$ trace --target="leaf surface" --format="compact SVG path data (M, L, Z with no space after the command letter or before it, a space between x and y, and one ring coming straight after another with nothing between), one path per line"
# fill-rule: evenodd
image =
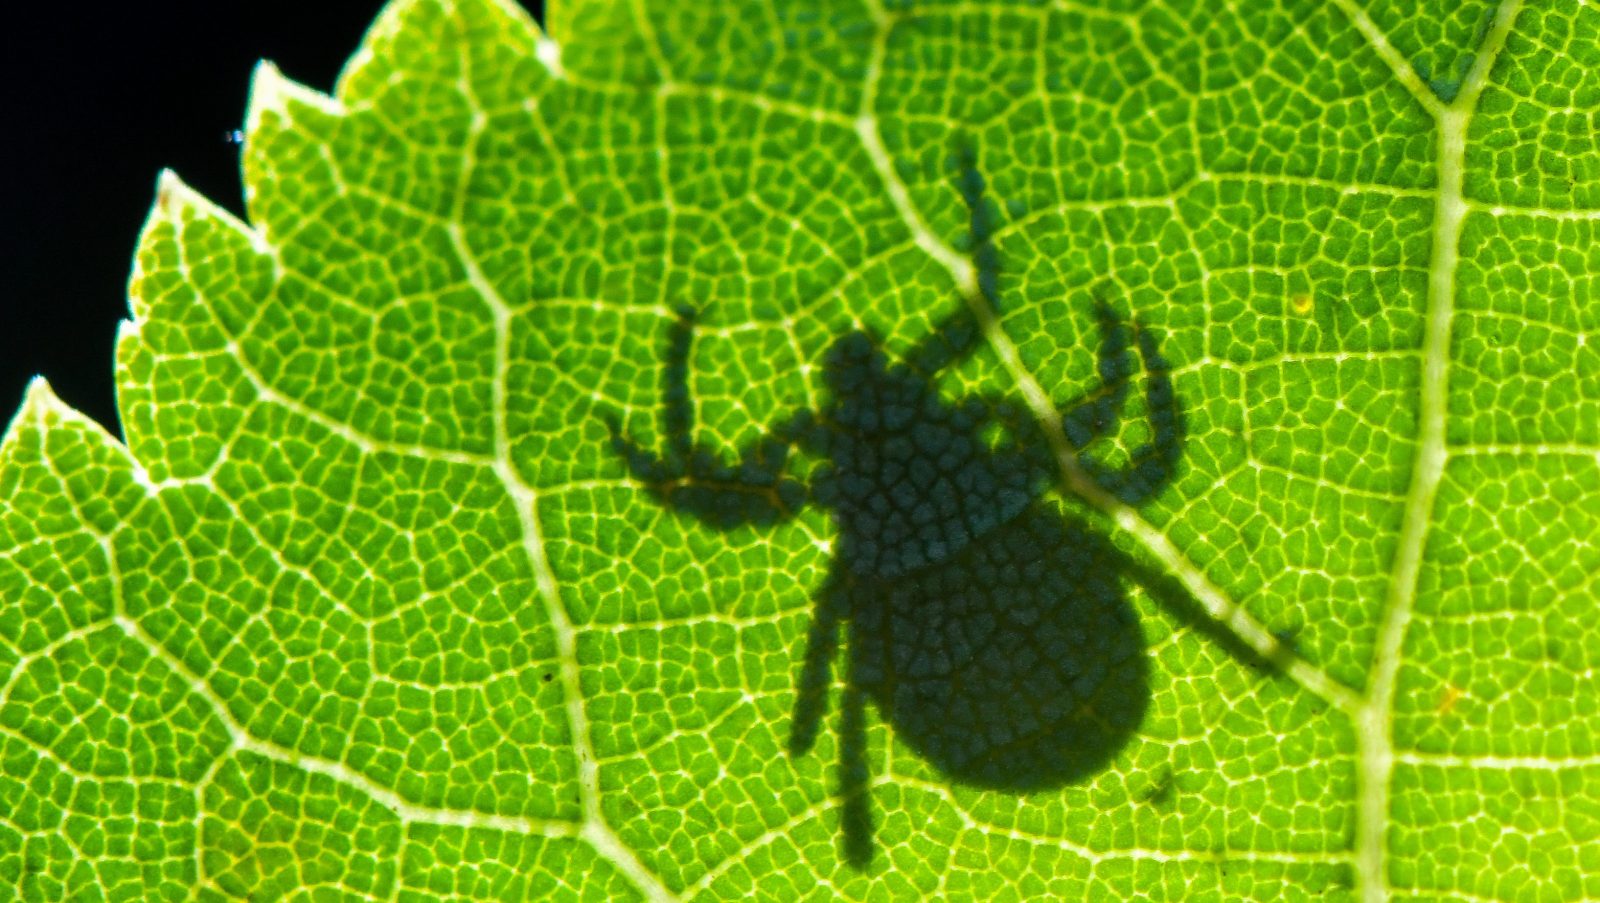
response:
M244 145L248 225L164 176L140 246L116 367L125 447L35 383L0 445L0 884L21 899L350 898L1572 900L1600 895L1600 698L1593 616L1600 549L1600 10L1591 3L750 3L552 3L547 36L508 2L399 0L384 13L328 98L259 69ZM828 350L857 329L902 361L970 310L982 346L929 380L941 400L1011 410L1056 470L1026 516L894 592L858 573L846 655L861 668L873 604L926 634L885 678L832 670L814 746L790 748L809 632L825 588L840 585L841 521L822 504L737 528L690 515L632 473L608 423L645 449L672 449L670 356L683 305L700 311L682 366L697 446L731 463L788 415L832 409ZM1128 501L1086 464L1135 465L1156 395L1130 400L1127 421L1082 449L1060 411L1098 392L1097 299L1160 344L1184 418L1178 467L1151 497ZM1135 631L1137 679L1063 663L1060 650L1115 646L1069 606L1025 629L982 606L982 561L1025 575L1026 589L992 591L997 606L1065 573ZM1039 656L1036 675L1075 674L1059 711L1017 686L957 687L943 724L984 724L968 746L892 692L968 653L963 644ZM1118 736L1087 772L1029 788L987 786L949 763L1059 740L1003 705L1023 697L1048 721ZM875 678L863 735L871 861L848 861L838 763L852 756L840 706ZM946 160L958 137L978 149L1000 267L999 292L981 292L968 211ZM843 463L799 455L798 478Z

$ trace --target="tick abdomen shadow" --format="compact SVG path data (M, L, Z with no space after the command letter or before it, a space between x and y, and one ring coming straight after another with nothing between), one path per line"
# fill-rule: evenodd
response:
M950 780L977 787L1023 792L1051 789L1098 772L1139 727L1150 697L1141 630L1118 581L1120 556L1100 537L1039 503L947 561L895 580L869 579L846 573L823 590L839 597L850 623L847 682L867 693L903 742Z

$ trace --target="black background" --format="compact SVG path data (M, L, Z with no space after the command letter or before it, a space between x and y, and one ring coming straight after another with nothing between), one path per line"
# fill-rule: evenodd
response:
M127 316L126 286L139 229L152 202L158 173L165 166L213 201L237 214L243 214L238 147L228 135L242 126L251 71L259 59L271 59L291 79L326 93L383 4L380 0L163 0L86 6L64 3L10 5L0 36L0 122L6 175L0 198L0 427L10 421L30 377L41 373L67 402L119 433L114 403L113 359L116 324ZM543 4L524 2L537 16Z

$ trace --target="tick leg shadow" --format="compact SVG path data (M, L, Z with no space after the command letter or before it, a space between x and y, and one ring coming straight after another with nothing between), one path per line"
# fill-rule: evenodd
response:
M1122 588L1128 560L1086 525L1038 501L1016 518L943 562L894 579L869 578L838 567L817 595L818 615L808 639L790 737L791 754L807 753L817 734L843 621L849 621L840 725L839 793L845 857L859 867L869 863L874 849L863 703L870 698L897 738L952 783L1023 794L1055 789L1099 772L1138 729L1150 701L1149 677L1141 630Z

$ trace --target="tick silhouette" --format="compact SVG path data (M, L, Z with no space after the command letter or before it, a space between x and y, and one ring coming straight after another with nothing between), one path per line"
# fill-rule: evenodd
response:
M948 402L933 382L939 372L977 350L983 339L974 313L965 305L895 364L870 334L856 330L837 339L824 354L825 406L788 417L728 465L709 447L694 443L689 368L695 312L683 308L671 330L664 371L666 450L660 455L639 446L612 423L613 444L635 478L662 502L720 529L780 523L810 502L832 510L834 567L817 593L788 743L793 756L806 755L817 738L842 624L849 623L839 731L841 821L845 858L863 867L873 855L864 705L869 696L900 741L953 781L1021 793L1056 786L1097 771L1139 726L1149 695L1141 635L1120 583L1129 563L1089 527L1040 497L1060 482L1060 463L1036 421L1014 404L981 398ZM1150 331L1124 322L1104 302L1095 302L1101 388L1060 411L1064 436L1078 451L1116 426L1135 368L1134 345L1144 364L1149 440L1116 469L1079 455L1079 463L1105 489L1131 504L1145 499L1169 480L1181 440L1181 418L1166 364ZM957 183L967 203L980 302L998 310L1000 266L981 178L970 156L961 156ZM807 487L788 471L790 451L798 447L818 462Z

